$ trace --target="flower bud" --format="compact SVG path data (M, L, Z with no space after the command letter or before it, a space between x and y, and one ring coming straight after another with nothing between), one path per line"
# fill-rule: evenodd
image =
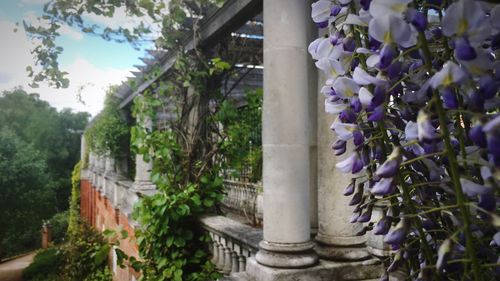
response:
M387 234L390 228L390 220L388 217L384 217L378 221L373 230L373 233L376 235L383 235Z
M467 61L475 59L477 56L475 49L471 46L467 38L463 37L458 37L455 41L455 55L459 60L463 60Z
M426 28L427 24L427 20L426 16L422 13L414 9L409 9L407 13L407 17L410 22L417 30L418 31L423 32Z
M469 137L475 145L485 148L487 146L487 142L486 135L483 131L483 126L480 124L478 124L470 129L469 134L468 132Z
M380 69L384 69L388 67L392 62L393 60L397 55L397 53L394 47L390 44L385 44L387 45L384 45L380 53L380 61L378 66Z
M497 94L498 88L498 84L493 80L491 76L487 75L480 78L479 83L479 91L484 99L488 99L492 98Z
M400 221L391 232L384 236L384 242L388 243L388 244L400 246L405 240L406 238L407 227L405 219L404 218L400 220Z
M371 122L374 122L381 121L384 119L385 115L385 108L383 105L379 105L381 106L376 107L368 118L367 120Z
M453 89L449 87L445 87L442 92L442 96L444 103L445 107L451 109L457 109L458 107L458 100L456 95Z
M355 189L355 184L354 179L345 189L343 193L344 196L349 196L353 194Z
M380 196L388 195L392 193L393 193L394 189L395 189L394 180L393 178L382 178L377 182L375 183L370 192L375 195Z
M397 172L402 161L401 147L395 147L385 162L381 165L380 165L376 171L376 175L377 175L383 178L391 178L395 176Z

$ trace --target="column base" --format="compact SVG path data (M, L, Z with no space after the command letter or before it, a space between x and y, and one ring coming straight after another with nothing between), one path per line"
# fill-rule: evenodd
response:
M352 237L333 237L327 236L319 233L316 237L316 243L315 250L319 257L323 259L335 261L359 261L366 260L372 258L366 247L366 238L356 236Z
M287 280L302 281L322 281L341 280L345 281L354 280L358 281L363 280L377 280L382 276L384 271L380 262L376 259L372 259L364 261L350 262L337 262L320 260L318 264L312 267L299 269L291 269L275 268L263 265L257 262L256 258L249 258L247 261L246 275L248 279L235 279L233 280L264 281L283 281Z
M313 250L314 244L310 241L303 243L277 243L265 241L261 241L259 244L260 249L256 255L257 262L263 265L278 268L303 268L315 265L318 261L318 257Z

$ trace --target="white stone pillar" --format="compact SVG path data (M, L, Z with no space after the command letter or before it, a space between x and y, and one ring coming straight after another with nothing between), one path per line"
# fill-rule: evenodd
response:
M324 96L317 94L318 108L318 205L318 233L315 239L317 243L316 251L321 258L333 260L361 260L369 258L369 254L365 246L366 240L366 236L355 236L364 227L360 224L353 224L349 222L354 208L348 205L352 197L343 195L344 189L351 183L351 177L335 168L335 164L346 157L347 153L342 156L336 157L331 149L331 145L336 139L335 135L329 129L335 117L324 112ZM322 85L325 78L320 74L319 84ZM353 147L347 147L347 151L351 151Z
M308 87L308 33L310 10L308 1L298 0L264 0L264 92L263 115L263 168L264 202L264 240L259 244L260 249L256 256L257 262L265 266L283 268L295 268L312 266L318 261L317 256L312 250L313 244L310 240L310 151L311 132L310 102L315 102L315 93L310 93Z
M140 190L146 190L155 189L154 185L151 181L151 173L153 166L152 161L144 161L143 155L137 154L136 157L136 166L134 184L134 188ZM138 119L137 121L140 122L142 121L147 130L151 131L153 128L153 123L151 119L146 117L142 120Z

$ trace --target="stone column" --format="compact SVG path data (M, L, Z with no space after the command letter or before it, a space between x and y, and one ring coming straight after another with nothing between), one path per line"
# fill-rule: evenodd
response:
M134 188L140 190L150 190L155 188L153 183L151 181L151 173L153 166L152 161L144 161L143 155L137 154L136 157L136 169L134 183ZM142 120L138 119L137 122L144 122L145 127L150 131L153 129L153 123L151 119L147 117Z
M352 199L343 195L344 188L349 185L351 181L351 177L336 169L335 164L346 157L347 153L342 156L335 157L331 149L331 144L337 139L329 128L336 117L324 112L324 99L323 95L317 94L318 108L318 178L318 208L319 212L318 217L318 233L315 239L317 243L316 251L320 257L326 259L343 261L354 260L361 260L370 258L365 246L366 240L366 236L355 236L364 227L360 224L353 224L349 222L354 208L347 204ZM319 85L323 85L325 80L322 73L319 80ZM352 147L347 146L347 151L352 150Z
M311 266L317 263L317 257L313 250L313 244L310 240L310 150L311 132L310 103L315 94L308 91L308 33L310 10L308 1L298 0L264 0L264 92L263 115L263 174L264 196L264 240L259 244L260 249L256 256L257 263L268 267L289 268L298 268Z

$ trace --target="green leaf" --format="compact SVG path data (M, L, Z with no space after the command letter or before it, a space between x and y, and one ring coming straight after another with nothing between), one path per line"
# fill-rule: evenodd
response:
M95 253L94 258L94 264L95 266L99 266L105 262L108 256L110 250L110 246L111 245L105 244Z

